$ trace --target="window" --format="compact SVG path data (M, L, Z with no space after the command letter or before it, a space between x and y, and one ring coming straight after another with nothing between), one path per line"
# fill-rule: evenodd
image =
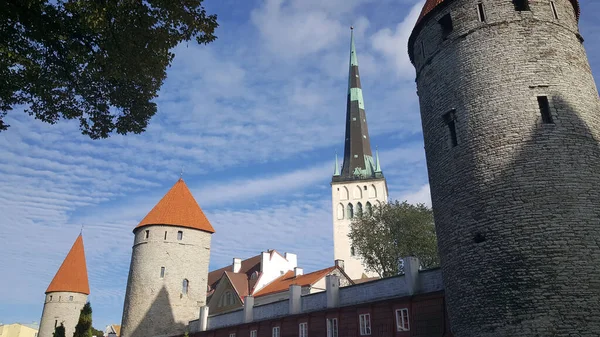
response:
M450 13L449 13L445 15L438 21L442 29L442 36L445 40L449 34L453 31L453 24L452 19Z
M366 205L366 214L368 215L372 215L373 211L372 210L372 204L369 202L367 202Z
M57 325L57 320L55 320L54 328L55 327L56 329Z
M69 301L73 301L73 296L69 296Z
M408 331L410 330L409 321L408 309L406 308L402 308L404 309L400 309L396 310L396 317L397 331Z
M425 48L424 43L425 42L421 41L421 51L422 57L424 60L426 56L425 52Z
M478 3L477 7L478 11L478 17L480 22L486 22L486 17L484 9L483 3Z
M229 337L235 337L236 335L236 333L231 333L230 332Z
M149 237L149 230L146 230L145 233L145 239L148 239Z
M304 322L299 324L299 337L307 337L308 335L308 323L306 322Z
M351 245L350 252L351 256L355 256L355 248L352 246Z
M52 301L53 297L52 295L49 295L49 301Z
M160 274L160 278L164 278L165 274L165 267L161 267Z
M537 99L541 115L542 115L542 122L546 124L551 124L553 123L553 119L550 110L549 101L547 96L538 96Z
M167 240L167 231L165 231L164 236L164 240Z
M346 215L347 219L352 219L354 217L353 206L350 202L347 206Z
M331 319L327 319L326 324L327 322L327 337L338 337L338 327L337 318L329 318Z
M280 327L278 326L272 328L272 337L280 337Z
M455 121L456 117L455 115L455 111L454 109L444 115L444 120L448 127L450 139L450 143L452 147L454 147L458 145L457 135Z
M367 190L367 186L365 185L363 188L363 190L367 191L365 190Z
M343 219L344 217L344 208L343 204L339 203L337 207L337 219Z
M370 314L361 314L360 316L359 314L360 334L362 336L367 335L371 335L371 331Z
M219 300L218 305L219 307L228 306L234 304L234 298L232 293L230 290L226 290L221 296Z
M58 300L60 303L61 299L61 296L59 296Z
M513 0L513 3L516 11L528 11L530 10L529 5L529 0Z
M182 285L182 294L187 294L188 292L189 285L189 281L186 279L184 279Z
M183 231L178 231L177 234L177 240L182 240L183 236Z
M558 15L557 10L555 4L555 2L553 1L550 2L554 18L557 19L558 19Z
M358 202L357 205L357 214L358 216L362 216L363 210L362 203Z
M250 337L257 337L257 330L251 330L250 333Z

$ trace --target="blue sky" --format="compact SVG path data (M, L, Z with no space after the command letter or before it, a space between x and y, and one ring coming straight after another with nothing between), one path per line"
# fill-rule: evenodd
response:
M54 126L44 124L15 109L6 120L12 127L0 135L0 265L4 268L0 281L0 323L39 321L45 290L83 225L95 328L120 322L133 237L132 229L177 180L183 166L186 181L217 232L213 238L211 269L229 264L233 257L247 258L269 248L298 254L299 265L309 271L333 264L330 186L335 151L342 154L349 50L349 26L353 24L372 145L377 145L392 198L429 203L429 192L413 69L406 54L406 42L423 2L414 0L206 0L207 10L219 14L218 40L209 46L183 45L175 49L176 57L157 101L159 110L144 135L114 136L107 140L91 141L79 133L77 123L62 122ZM597 1L582 1L581 30L597 82L600 78L600 10Z

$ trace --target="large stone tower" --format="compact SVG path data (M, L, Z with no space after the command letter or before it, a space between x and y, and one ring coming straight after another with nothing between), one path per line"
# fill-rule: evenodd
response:
M215 231L181 178L138 225L133 231L134 237L131 262L124 304L121 337L149 337L182 334L187 328L188 322L198 318L200 309L206 302L207 283L211 236Z
M517 336L598 336L600 329L600 180L600 101L578 27L579 5L578 0L428 0L409 40L409 55L415 67L430 184L451 325L456 337Z
M348 236L352 219L356 215L361 212L369 212L378 203L387 202L388 198L387 184L380 167L379 158L373 159L359 74L357 57L354 42L353 34L351 32L351 45L346 120L345 143L343 163L341 171L336 158L335 168L331 183L332 189L332 196L334 251L334 259L339 260L344 260L345 272L353 279L375 275L366 272L359 257L355 253Z
M47 289L38 335L40 337L52 337L56 326L62 324L64 325L66 336L72 336L79 318L81 310L85 304L90 293L88 279L82 235L80 233L56 274Z

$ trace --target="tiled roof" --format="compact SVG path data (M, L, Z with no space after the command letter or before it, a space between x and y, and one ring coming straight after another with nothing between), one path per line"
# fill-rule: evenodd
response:
M256 271L260 272L261 254L252 257L242 261L240 271L237 273L243 273L247 275L247 279ZM218 282L226 271L231 271L231 265L209 272L208 277L208 285L210 285L212 289L215 289Z
M81 293L88 295L90 294L85 256L82 236L80 233L56 274L48 287L46 293L63 291Z
M146 216L135 228L139 228L148 225L170 225L197 229L211 233L215 233L214 229L206 217L183 180L179 179L176 183Z
M113 324L112 326L117 336L120 336L121 325L115 325Z
M237 294L240 298L242 302L244 302L244 298L249 295L249 284L247 275L244 273L234 273L230 271L225 271L225 274L229 279L233 287Z
M334 266L328 268L317 271L311 273L298 276L294 276L294 271L289 271L277 279L270 283L260 290L252 295L255 297L263 296L288 290L290 285L294 285L307 286L312 285L324 277L337 268L338 267Z
M427 0L425 4L417 21L417 25L423 18L441 4L444 3L450 2L452 0ZM575 12L578 19L579 19L580 13L580 8L578 0L570 0L574 7Z

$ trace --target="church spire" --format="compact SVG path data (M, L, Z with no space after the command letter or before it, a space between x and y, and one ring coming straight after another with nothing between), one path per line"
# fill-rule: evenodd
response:
M353 27L351 27L351 38L347 104L346 120L345 145L342 169L340 176L334 178L334 180L354 180L375 178L375 165L372 154L367 124L363 97L358 67L358 62L353 33Z

